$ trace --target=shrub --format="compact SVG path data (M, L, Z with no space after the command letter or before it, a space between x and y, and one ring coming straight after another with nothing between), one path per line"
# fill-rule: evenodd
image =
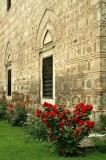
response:
M95 128L97 131L102 133L106 133L106 114L102 114L99 116L99 120L96 126L95 127Z
M0 120L6 120L7 118L7 107L8 109L7 105L7 101L3 99L0 99Z
M14 112L15 107L13 103L8 103L7 106L8 106L7 109L7 118L8 122L12 122L11 121L15 113Z
M36 111L36 115L40 120L41 118L42 123L45 124L46 127L48 132L48 136L50 140L54 146L56 150L59 155L63 155L65 156L76 153L79 145L82 139L86 136L88 136L91 130L94 126L95 122L90 120L89 116L93 107L90 105L82 103L76 105L75 108L74 112L70 113L70 111L63 106L53 105L45 102L43 105L44 109L44 111L42 111L38 109Z
M14 105L11 103L7 106L9 106L8 111L8 117L9 123L10 121L12 125L15 126L23 126L27 119L27 115L29 110L29 108L27 108L25 103L24 102L22 103L18 103Z
M27 121L26 125L27 123L26 127L25 127L27 132L31 137L32 138L35 140L39 141L43 141L47 140L47 133L45 125L42 123L41 122L39 118L35 117L35 115L31 115L27 120Z
M103 153L106 153L106 134L105 136L97 139L97 138L94 139L95 147L94 147L96 151Z

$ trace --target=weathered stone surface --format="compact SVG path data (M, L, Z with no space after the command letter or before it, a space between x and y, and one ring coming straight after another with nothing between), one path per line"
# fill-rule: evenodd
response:
M106 0L61 0L62 1L54 0L30 0L26 1L20 0L14 0L9 11L7 11L7 1L0 0L0 69L0 93L7 93L7 70L8 66L11 66L12 72L12 90L13 94L17 92L19 99L21 94L23 94L23 100L32 101L41 98L41 83L42 79L41 74L41 64L40 57L47 52L47 55L51 49L53 49L54 61L54 95L54 99L55 103L66 103L72 106L76 103L82 101L89 103L92 103L97 110L101 107L106 109L106 26Z

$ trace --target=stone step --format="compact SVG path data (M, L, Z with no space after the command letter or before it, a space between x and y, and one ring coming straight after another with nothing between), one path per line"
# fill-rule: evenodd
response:
M99 139L103 140L102 139L106 136L106 134L92 133L94 134L91 134L83 140L81 142L81 147L90 147L95 145L94 142L94 140Z

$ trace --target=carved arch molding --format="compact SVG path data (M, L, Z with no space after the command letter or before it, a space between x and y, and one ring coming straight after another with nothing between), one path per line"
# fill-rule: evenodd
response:
M5 52L4 61L4 65L6 66L11 65L12 61L12 47L9 41L8 40Z
M36 40L37 44L37 50L41 49L42 48L43 48L45 36L48 32L50 34L46 36L49 36L50 35L53 42L57 41L56 40L55 34L56 22L56 16L55 12L49 9L46 9L40 21L38 28Z

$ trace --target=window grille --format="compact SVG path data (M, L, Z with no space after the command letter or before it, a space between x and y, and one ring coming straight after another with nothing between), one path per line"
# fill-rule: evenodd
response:
M44 59L43 60L43 71L42 69L43 73L43 97L48 98L52 98L53 96L53 57L51 56L52 57L48 57Z
M9 69L8 72L8 94L7 92L8 96L11 96L11 69Z

